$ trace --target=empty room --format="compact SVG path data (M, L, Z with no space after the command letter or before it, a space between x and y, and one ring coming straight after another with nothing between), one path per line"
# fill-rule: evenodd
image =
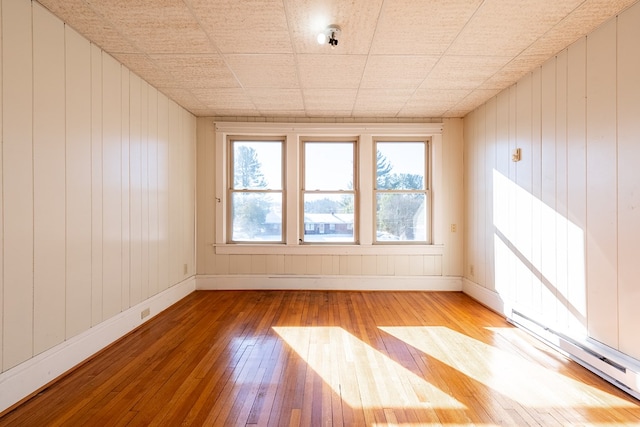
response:
M631 0L0 0L0 426L447 426L640 426L640 97L640 1Z

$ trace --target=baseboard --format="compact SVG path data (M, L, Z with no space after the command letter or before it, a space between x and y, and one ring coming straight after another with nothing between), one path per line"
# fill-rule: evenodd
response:
M173 286L168 289L74 337L0 374L0 414L7 409L20 402L68 371L117 340L149 320L167 308L185 297L196 289L196 282L195 277L191 277ZM150 313L142 319L142 312L148 309Z
M196 290L263 290L354 290L367 291L371 290L384 291L414 290L431 291L462 291L461 277L445 276L328 276L316 275L312 276L280 275L259 276L255 275L248 276L242 275L204 275L196 277Z
M462 292L494 311L505 316L510 315L511 312L507 313L506 310L509 308L505 306L505 303L498 293L482 286L465 278L462 278Z

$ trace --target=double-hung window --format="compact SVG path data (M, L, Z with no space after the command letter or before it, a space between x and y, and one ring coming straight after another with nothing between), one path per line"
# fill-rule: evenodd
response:
M318 140L304 140L302 144L302 163L303 169L301 191L302 212L301 219L302 223L299 229L304 231L299 240L303 243L357 243L357 229L356 222L357 204L356 141L351 140L322 141Z
M380 140L375 142L376 163L375 172L375 222L376 226L375 243L389 243L412 242L425 244L430 242L430 204L428 163L428 141L388 141Z
M228 141L230 154L229 158L228 197L228 214L227 234L230 242L257 242L282 243L284 239L284 194L283 139L274 139L262 138L258 139L238 138L230 137Z

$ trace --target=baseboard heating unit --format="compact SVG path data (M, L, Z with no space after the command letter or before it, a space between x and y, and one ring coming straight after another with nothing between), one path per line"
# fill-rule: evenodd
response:
M576 362L632 396L640 401L640 361L630 357L589 338L579 342L563 334L553 330L517 311L513 310L511 316L507 318L509 322L527 331L567 356Z

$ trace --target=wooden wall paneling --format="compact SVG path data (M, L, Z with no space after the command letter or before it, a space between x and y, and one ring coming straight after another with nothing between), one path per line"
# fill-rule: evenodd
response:
M38 354L64 341L65 337L66 234L65 135L65 97L64 24L38 3L33 4L33 145L34 261L33 340L34 354Z
M92 270L92 327L103 321L103 303L102 299L103 291L103 215L102 150L102 53L98 46L91 44L91 133L92 155Z
M362 255L362 269L363 275L377 275L377 264L376 255Z
M412 276L420 276L424 274L424 255L408 255L409 261L409 270L408 274ZM367 274L366 273L363 269L363 274Z
M209 165L215 165L215 136L214 127L210 118L199 118L197 128L197 153L196 160L198 201L197 206L197 232L198 245L196 266L199 274L205 274L214 271L213 267L215 254L211 245L215 242L216 201L215 196L215 169Z
M103 318L108 319L121 311L122 299L121 295L122 289L122 147L121 110L122 106L121 93L121 66L114 58L103 52L102 59L103 72L102 76L103 98L102 154L103 210Z
M266 274L267 270L266 255L251 255L251 263L250 261L251 269L251 274L261 275Z
M556 75L557 59L554 57L542 66L541 75L541 162L541 232L540 236L542 253L540 267L542 280L541 293L541 308L550 324L555 324L556 318L557 285L556 274L557 247L556 234L556 138L556 131L557 107L556 102L557 86Z
M567 297L570 313L568 329L579 336L584 336L586 332L586 292L585 261L586 209L586 38L583 37L568 48L567 121L567 215L568 221L567 226L568 266L567 271L568 293Z
M321 274L322 266L322 261L321 256L308 256L306 262L306 274L311 275L317 275ZM253 266L253 271L256 271L256 265Z
M474 202L476 211L475 222L474 256L475 260L475 270L476 282L482 286L486 287L486 260L485 251L486 245L485 241L486 237L486 218L487 214L486 210L486 176L485 172L486 164L486 104L477 109L477 117L475 129L475 142L474 146L475 156L475 166L474 182L475 180Z
M568 257L567 236L567 196L567 115L568 53L565 49L557 55L556 66L556 160L556 203L556 266L557 312L558 324L563 328L567 327L568 321L569 305L567 301L568 289L567 261Z
M511 157L509 143L509 91L505 90L497 95L496 100L496 165L492 180L493 190L493 220L492 237L494 241L494 266L495 288L508 303L513 300L511 276L509 277L510 269L509 265L512 260L512 255L505 240L508 240L510 218L509 217L509 191L508 186L509 178L509 164Z
M508 219L507 240L512 244L516 241L516 233L517 223L516 219L517 209L516 205L517 201L516 191L517 187L517 163L510 161L511 155L517 144L517 112L516 108L517 102L517 87L514 85L509 88L508 92L509 102L507 127L508 131L508 160L508 178L509 184L507 197L508 201L507 215ZM516 253L510 248L508 254L508 262L507 262L509 286L511 287L511 296L514 302L517 300L516 285L517 287L517 266L519 261Z
M611 20L590 34L587 39L587 170L587 258L588 326L590 336L614 348L618 348L617 241L617 203L616 108L616 20Z
M91 328L91 271L92 261L91 254L92 242L91 209L92 205L91 186L92 171L91 142L91 50L89 42L68 26L65 26L65 53L66 139L66 325L65 330L67 339Z
M322 255L321 258L321 274L324 275L330 275L335 274L333 268L333 256L331 255Z
M33 97L32 76L32 36L31 3L2 0L2 85L3 136L2 140L3 180L3 237L4 253L3 302L2 367L4 371L31 357L33 353L33 190L32 101Z
M478 283L475 274L476 254L475 250L477 229L477 213L475 196L477 189L477 185L474 178L477 166L476 161L476 141L475 122L477 119L477 112L473 111L469 116L465 124L464 134L467 142L464 148L464 157L467 163L467 173L464 177L465 206L467 206L464 231L466 235L464 248L465 254L464 271L464 275L470 278L473 282ZM397 270L394 262L394 271L398 271Z
M158 90L149 85L148 90L148 136L147 140L148 154L148 222L149 232L148 236L149 258L149 296L157 294L159 290L159 249L158 238L159 234L158 193Z
M225 254L215 255L215 273L221 275L225 275L229 274L230 270L230 255ZM280 256L281 260L282 269L280 273L284 273L284 256ZM271 266L271 263L268 264Z
M267 260L267 274L284 274L284 255L268 255ZM219 264L217 261L216 265L216 271L218 271ZM218 256L216 256L216 260L218 260Z
M456 231L452 233L446 224L443 232L445 239L445 244L443 256L443 274L449 276L460 276L465 273L464 262L464 216L464 161L460 161L464 158L464 123L462 119L446 119L442 137L442 168L443 178L449 189L443 196L445 207L443 214L444 223L448 221L452 224L456 224Z
M134 305L142 301L142 186L141 133L141 79L131 72L129 84L129 111L130 117L129 124L130 128L129 143L130 217L130 285L129 296L130 304Z
M486 137L485 146L485 165L484 169L485 183L485 201L484 203L486 212L485 219L485 223L483 228L485 261L486 265L485 272L485 287L495 291L495 273L494 224L494 187L493 182L497 151L496 143L497 135L497 98L493 97L486 103L485 120Z
M531 162L532 166L531 175L531 192L532 200L531 223L532 242L531 259L531 263L533 271L533 285L532 306L541 309L542 305L542 288L544 286L543 276L541 271L542 255L542 242L540 237L542 234L542 215L543 209L541 200L542 190L542 68L538 67L531 72L532 85L531 130L532 134L531 141Z
M121 281L121 310L125 310L131 306L130 299L130 276L131 254L130 248L131 242L130 235L131 231L130 216L130 196L131 192L130 173L130 98L129 94L130 90L130 71L125 67L121 65L121 163L122 167L121 184L121 216L122 220L121 239L121 264L122 268Z
M532 77L530 73L520 80L516 86L517 95L515 108L516 116L516 143L515 148L521 148L521 160L515 164L516 169L515 184L515 224L514 243L516 251L516 273L517 291L516 295L518 303L528 307L532 307L533 299L533 280L535 275L530 265L532 260L532 243L533 235L532 212L533 208L532 191L532 122Z
M618 16L618 57L617 92L618 180L618 289L620 350L640 360L640 343L637 327L640 323L640 287L637 282L640 275L640 264L637 259L640 252L640 208L640 186L638 178L638 166L640 162L640 145L637 140L640 133L640 82L637 78L640 74L640 58L637 44L640 39L640 2Z
M196 232L195 221L195 208L196 204L195 193L196 186L195 177L196 154L195 149L196 125L196 120L194 116L186 110L182 109L182 113L185 118L187 127L184 137L184 143L187 149L184 170L186 178L185 202L183 206L186 212L184 237L185 241L185 252L187 268L186 277L195 274L195 236Z
M168 140L169 136L168 119L168 99L163 93L158 93L158 142L157 157L158 179L157 185L158 199L158 260L159 266L158 275L158 285L161 292L169 287L169 242L168 238L169 232L169 211L170 207L168 194L169 178L168 172L169 168Z
M148 127L149 123L148 108L148 96L149 86L147 82L142 81L140 87L140 101L141 105L140 126L140 154L141 188L141 291L141 297L143 301L150 296L149 271L149 167L149 156Z
M180 206L181 202L180 191L180 137L182 130L179 107L172 100L169 104L169 193L170 205L169 216L170 268L169 272L170 276L170 285L178 283L182 277L183 265L181 254L180 229ZM216 274L228 274L229 269L228 256L223 256L219 260L217 254L216 259ZM218 268L223 268L223 271L219 271Z
M4 254L3 239L4 234L3 227L4 222L3 213L3 198L0 196L0 310L3 310L4 304L4 271L3 266ZM0 316L0 373L3 372L3 333L4 329L3 322L3 316ZM0 192L3 188L3 151L0 147ZM0 1L0 59L3 58L2 40L3 36L1 27L2 11L2 1ZM3 128L2 124L3 118L3 105L2 98L0 98L0 140L3 140ZM2 64L0 64L0 96L3 96L2 87Z

